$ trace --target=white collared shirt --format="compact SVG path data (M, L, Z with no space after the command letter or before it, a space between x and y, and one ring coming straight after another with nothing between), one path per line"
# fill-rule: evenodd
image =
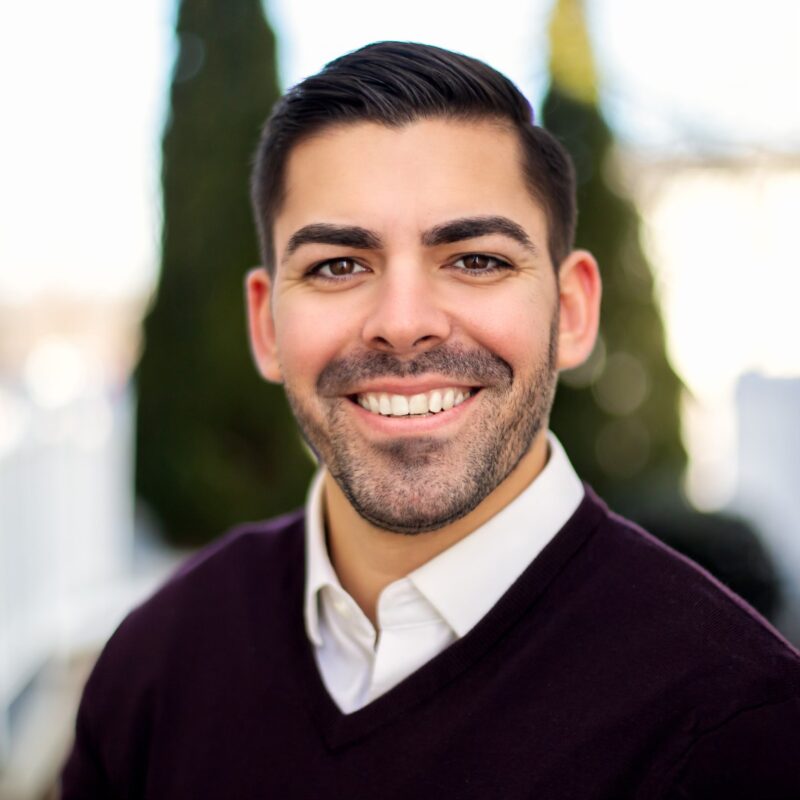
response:
M545 468L521 494L479 528L403 578L386 585L379 596L377 607L377 631L355 601L342 587L330 561L325 542L323 511L323 469L316 475L310 489L306 507L306 556L305 623L324 685L340 709L346 713L357 710L394 687L460 637L464 636L495 604L574 512L584 497L584 489L558 440L549 432L549 457Z

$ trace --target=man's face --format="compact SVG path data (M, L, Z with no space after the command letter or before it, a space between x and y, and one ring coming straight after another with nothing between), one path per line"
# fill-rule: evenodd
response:
M548 254L546 217L525 186L515 134L489 122L418 121L396 130L367 122L334 127L296 146L287 165L285 202L275 222L276 268L270 297L274 361L266 376L282 380L302 432L358 512L368 521L390 531L414 532L439 528L471 511L500 484L543 432L554 392L559 289Z

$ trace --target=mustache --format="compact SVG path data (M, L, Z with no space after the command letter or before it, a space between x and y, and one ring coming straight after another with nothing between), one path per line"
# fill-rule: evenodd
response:
M510 384L513 379L513 369L505 360L485 349L470 349L453 345L442 345L425 352L410 360L402 360L390 353L373 351L334 360L328 363L317 378L317 392L324 396L347 394L349 388L360 382L381 377L405 378L434 373L460 382L481 385Z

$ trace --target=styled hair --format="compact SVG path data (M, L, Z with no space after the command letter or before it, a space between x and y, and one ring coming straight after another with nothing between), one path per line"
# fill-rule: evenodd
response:
M541 204L547 219L549 254L556 270L573 247L576 213L574 168L568 154L552 134L534 124L533 112L527 99L508 78L479 60L433 46L414 43L389 41L371 44L333 60L318 73L296 84L278 101L264 127L256 152L251 179L251 196L264 266L274 275L275 255L273 234L274 220L284 200L286 164L293 147L330 126L358 122L373 122L397 128L421 119L438 118L468 121L493 120L507 126L518 135L522 156L522 168L531 195Z

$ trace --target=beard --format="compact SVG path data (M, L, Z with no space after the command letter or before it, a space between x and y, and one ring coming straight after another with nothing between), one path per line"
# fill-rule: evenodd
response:
M558 318L556 311L551 322L548 346L527 380L515 380L514 370L506 361L484 348L472 349L443 344L407 362L384 352L371 352L332 361L322 371L317 381L317 397L335 397L360 380L388 377L402 378L431 373L451 378L457 383L483 386L473 401L482 407L470 411L478 420L455 437L422 436L397 438L380 444L367 442L348 422L350 400L340 396L330 402L327 414L317 416L306 399L293 392L288 382L284 388L304 439L331 474L354 509L371 524L391 532L414 534L440 529L471 512L514 470L547 422L555 391Z

